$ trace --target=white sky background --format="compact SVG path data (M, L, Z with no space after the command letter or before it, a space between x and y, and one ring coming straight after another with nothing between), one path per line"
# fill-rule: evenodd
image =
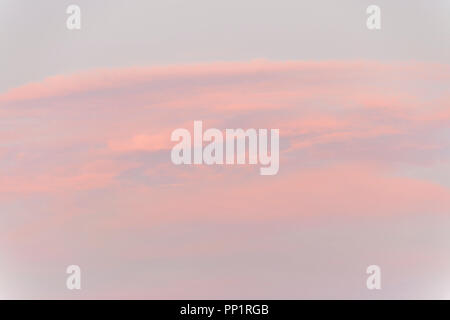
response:
M359 59L395 60L419 60L450 63L450 0L407 0L385 1L346 0L342 1L326 0L310 1L288 0L234 0L220 1L198 0L167 0L163 1L147 0L122 1L118 0L83 0L69 1L44 0L33 2L25 0L0 0L0 91L44 78L50 75L74 72L91 68L183 63L213 61L243 61L258 58L282 60ZM70 31L66 29L66 9L69 4L78 4L82 10L82 31ZM369 32L366 27L366 7L371 4L378 4L382 10L382 30Z

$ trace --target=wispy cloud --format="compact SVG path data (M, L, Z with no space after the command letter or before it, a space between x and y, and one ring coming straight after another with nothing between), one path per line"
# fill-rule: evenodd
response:
M424 63L378 63L363 61L299 62L275 62L259 60L248 62L94 70L72 75L59 75L0 94L0 183L1 237L4 250L28 256L37 250L45 257L56 259L65 254L54 240L62 238L74 250L92 251L99 247L106 250L108 240L121 245L115 234L204 221L210 223L271 223L283 221L310 221L314 218L331 216L340 219L369 216L390 217L409 215L442 215L450 210L450 189L436 180L402 175L403 166L416 166L439 170L436 163L449 162L450 97L448 90L450 66ZM195 166L177 167L170 162L170 131L180 127L189 128L194 120L204 120L204 127L229 128L279 128L281 137L280 173L273 177L260 177L251 166ZM237 250L239 243L231 239L212 246L197 247L197 253ZM148 257L137 239L123 259L134 259L138 256ZM45 199L45 205L30 208L21 203L25 199ZM185 251L173 243L163 250L166 255L179 255ZM79 236L72 233L75 226L81 230ZM46 216L34 223L36 215ZM77 245L69 237L80 239Z

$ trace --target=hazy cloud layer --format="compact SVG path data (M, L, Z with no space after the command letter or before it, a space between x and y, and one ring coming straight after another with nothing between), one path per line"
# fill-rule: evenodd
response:
M445 294L436 279L443 279L450 263L448 234L450 202L449 181L441 179L449 163L450 92L450 68L447 64L415 63L379 63L367 61L281 62L257 60L249 62L219 63L91 70L82 73L54 76L0 93L0 248L6 297L71 297L64 286L65 266L79 263L87 280L80 297L189 298L420 297L441 297ZM272 177L259 176L258 166L174 166L170 160L170 132L179 127L192 128L193 120L203 120L205 128L280 128L280 173ZM390 284L377 297L365 289L365 266L376 263L382 265Z

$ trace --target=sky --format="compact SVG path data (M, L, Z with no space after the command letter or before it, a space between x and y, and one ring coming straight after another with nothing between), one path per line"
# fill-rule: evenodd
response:
M450 38L449 1L439 1L222 1L45 1L0 0L0 269L0 298L13 299L311 299L450 299ZM259 165L175 166L170 159L172 130L192 127L195 120L202 120L205 128L276 128L280 130L280 171L274 176L259 176ZM82 269L82 290L67 290L65 267L75 264ZM366 29L366 7L372 3L381 6L382 30ZM81 30L66 30L66 7L72 3L81 7ZM378 264L382 273L382 290L366 289L366 267Z

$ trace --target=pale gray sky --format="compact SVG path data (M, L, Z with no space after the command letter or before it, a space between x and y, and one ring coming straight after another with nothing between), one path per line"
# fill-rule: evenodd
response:
M310 1L288 0L233 0L221 1L199 0L169 0L161 1L135 0L131 1L111 0L42 0L38 2L23 0L0 0L0 91L52 75L100 67L110 67L216 61L237 61L259 58L275 60L364 59L391 60L419 60L450 63L450 1L446 0L371 0L320 0ZM82 10L82 28L79 32L66 30L66 9L69 4L78 4ZM366 7L371 4L378 4L382 10L382 31L369 31L366 27Z

